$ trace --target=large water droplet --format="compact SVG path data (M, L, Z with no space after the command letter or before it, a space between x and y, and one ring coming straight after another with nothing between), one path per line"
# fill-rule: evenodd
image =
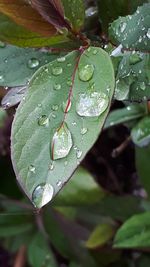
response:
M109 100L108 96L103 93L97 92L90 92L86 93L80 94L79 99L77 103L76 108L77 113L81 116L90 117L99 116L105 111L108 106L109 102Z
M49 124L49 118L45 115L44 115L40 116L40 118L38 120L38 124L41 126L48 126Z
M54 192L54 188L49 184L45 184L43 183L39 185L34 189L32 196L32 200L34 204L37 208L40 208L47 204L52 199Z
M55 76L60 76L58 75L62 74L63 70L62 67L58 67L60 66L56 67L53 67L52 70L52 74Z
M72 146L73 145L72 138L71 134L66 124L64 123L55 133L52 140L52 159L55 160L66 157L69 153Z
M93 76L94 72L94 66L91 64L87 64L89 65L79 66L79 77L81 81L86 81L84 82L91 80Z
M32 69L38 67L39 65L39 60L35 58L30 58L32 59L29 59L28 63L28 67Z

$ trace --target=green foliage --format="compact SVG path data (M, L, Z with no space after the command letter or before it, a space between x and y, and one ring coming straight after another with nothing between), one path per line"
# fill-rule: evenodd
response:
M1 106L7 111L0 110L0 165L3 169L1 181L0 204L0 230L1 246L13 254L11 261L14 267L23 250L23 259L29 267L53 267L57 266L72 267L129 267L133 266L142 267L148 267L150 261L147 252L150 246L150 204L149 200L150 190L149 174L150 138L150 30L149 26L150 18L150 1L138 0L133 1L119 0L76 1L64 0L0 0L0 87ZM9 158L9 146L10 138L12 163L17 181L30 200L21 199L22 195L17 186ZM103 128L104 132L94 147L92 148ZM112 152L113 148L117 153L117 158ZM135 249L140 251L140 255L135 254ZM16 110L13 107L21 102ZM82 159L84 168L80 166ZM133 249L128 250L124 254L124 249ZM10 135L10 126L13 119ZM133 161L134 155L136 166ZM42 207L49 203L46 208ZM15 200L9 198L14 196Z

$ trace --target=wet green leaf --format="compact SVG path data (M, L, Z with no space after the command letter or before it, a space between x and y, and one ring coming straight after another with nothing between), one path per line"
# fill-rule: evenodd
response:
M72 174L96 140L104 123L109 110L114 89L114 73L110 58L106 52L99 48L92 47L86 50L80 56L78 52L73 52L46 65L37 71L30 83L29 88L25 97L18 109L14 121L12 131L12 155L13 163L17 178L23 189L31 200L37 207L41 207L50 201L59 191L68 180Z
M132 130L131 132L131 136L133 141L136 145L140 147L147 146L150 142L150 116L147 116L145 117L138 122Z
M136 104L132 104L132 105L124 107L124 108L117 109L113 111L109 114L105 124L105 129L109 128L109 127L118 125L122 123L125 123L129 121L134 121L142 117L146 114L146 110L145 105Z
M42 52L35 49L29 48L25 48L27 49L17 47L15 46L7 45L2 48L0 48L0 84L2 86L7 86L9 87L18 86L22 85L27 84L32 76L36 71L39 68L43 65L54 60L58 57L58 54L52 54L48 52Z
M6 111L4 111L1 107L0 109L0 128L2 128L4 124L5 120L5 119L7 116Z
M135 215L125 222L118 231L115 238L114 243L114 247L117 248L142 248L146 247L146 248L150 246L150 212L146 212L144 213L139 215Z
M147 3L140 7L139 6L137 10L133 15L129 15L125 17L121 17L112 23L109 30L110 37L111 37L113 42L117 44L122 44L124 48L131 49L137 49L141 51L148 50L150 50L150 42L149 21L149 15L150 3Z

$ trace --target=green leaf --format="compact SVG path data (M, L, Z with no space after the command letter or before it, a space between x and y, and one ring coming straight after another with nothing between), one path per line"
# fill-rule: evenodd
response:
M150 146L149 146L142 148L136 147L136 151L135 149L136 155L136 167L140 180L141 183L148 194L149 197L150 195L150 181L149 177L150 171L150 166L149 162L150 156Z
M146 114L146 109L144 105L136 104L132 104L132 105L124 107L113 111L109 114L104 127L106 129L112 126L115 126L122 123L127 123L125 122L136 120L142 117Z
M39 267L44 266L49 267L53 267L57 266L52 252L47 242L41 233L37 233L33 238L28 248L28 254L29 262L32 267Z
M150 96L150 77L149 73L150 65L150 58L149 54L137 52L133 51L135 52L124 52L124 54L122 54L122 59L120 62L117 73L116 80L115 98L118 100L123 100L138 101L138 102L147 100Z
M150 246L150 212L146 212L144 213L139 215L135 215L125 222L118 231L115 238L114 245L115 248L146 248Z
M0 85L2 86L6 86L10 87L23 85L27 84L32 76L36 71L39 68L49 62L55 60L58 56L58 54L52 54L48 52L43 52L30 48L26 48L26 49L13 46L9 45L7 45L2 48L0 48L0 75L1 73L2 77L0 80Z
M84 25L85 13L85 9L84 2L83 0L73 1L65 0L61 0L62 3L64 8L65 13L65 17L68 19L72 26L73 30L78 32L83 26Z
M131 132L131 136L133 141L136 145L140 147L147 146L150 142L150 116L145 116L147 117L142 118L135 126L132 130Z
M5 119L7 116L6 111L4 111L1 107L0 109L0 128L2 128L4 124L5 120Z
M80 167L75 172L71 179L62 191L59 193L54 202L54 205L59 206L80 206L78 207L84 206L88 206L93 205L100 202L102 198L103 198L105 194L104 192L94 180L92 176L84 169Z
M108 224L102 224L100 225L99 225L94 229L86 243L86 247L90 249L92 249L105 245L111 238L112 240L112 238L114 234L114 227L112 225Z
M150 3L147 3L140 7L139 6L137 10L133 15L129 15L125 17L121 17L112 23L109 30L110 37L114 43L118 44L122 44L124 48L131 49L137 49L141 51L148 50L150 50L150 42L149 21L149 15Z
M32 225L32 216L28 215L21 214L21 215L10 213L1 213L0 216L0 237L7 237L12 236L23 233L24 232L31 230L33 226Z
M29 88L25 97L18 109L13 123L12 132L12 154L13 164L17 178L23 189L31 200L37 207L41 207L50 201L59 191L68 180L96 140L100 132L108 114L114 89L114 74L112 64L108 54L99 48L92 47L81 54L77 52L73 52L64 57L50 63L41 68L36 73L30 83ZM29 148L31 152L29 155Z
M56 35L52 37L47 37L41 36L36 33L27 30L21 26L12 21L6 16L2 14L0 14L0 40L4 42L8 42L8 43L22 47L40 47L49 46L56 47L60 45L61 45L61 48L66 47L70 48L75 47L77 47L79 44L71 42L65 35Z

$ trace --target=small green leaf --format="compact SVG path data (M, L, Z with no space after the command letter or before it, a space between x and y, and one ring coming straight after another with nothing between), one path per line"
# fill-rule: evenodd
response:
M36 188L48 188L53 187L53 195L49 194L45 195L45 190L40 190L42 202L37 206L40 207L47 203L55 196L67 181L96 140L102 128L110 108L111 100L114 90L114 74L111 61L107 53L99 48L91 47L83 52L80 56L78 52L72 52L62 59L58 59L44 66L37 71L30 83L29 88L25 97L18 109L13 123L12 132L12 155L13 163L17 178L23 189L33 203L33 191L35 196ZM85 67L93 64L94 71L87 81L80 76L80 71L84 68L84 74L87 78L87 73L89 69ZM67 126L67 137L65 131L61 132L61 140L65 139L65 147L60 145L60 129ZM39 122L41 116L45 116L46 124L41 125ZM64 101L66 105L64 112ZM34 166L34 170L30 166Z
M145 117L139 121L133 129L132 128L131 135L132 139L135 144L140 147L147 146L150 142L150 116L147 116Z
M150 168L149 160L150 158L150 146L149 146L142 148L136 147L136 151L135 149L136 155L136 164L137 172L139 176L140 180L141 183L148 194L149 198L150 196L150 178L149 180Z
M113 237L114 233L114 227L112 225L108 224L102 224L98 226L97 226L91 234L89 238L86 243L86 247L90 249L93 249L104 245Z
M58 195L55 200L54 203L55 206L80 206L78 207L85 206L90 206L100 202L102 198L103 198L105 194L104 192L94 180L92 176L84 169L80 167L75 172L71 179L65 187Z
M150 246L150 212L146 212L144 213L139 215L135 215L125 222L118 231L115 238L114 243L114 247L117 248L146 248Z
M32 267L40 267L44 266L49 267L53 267L57 266L53 255L52 251L51 251L49 246L45 239L41 233L37 233L33 238L30 243L29 247L28 248L28 254L29 262Z
M118 44L122 44L124 48L131 49L137 49L141 51L148 50L150 50L150 43L149 22L149 15L150 3L147 3L140 7L139 6L137 10L133 15L129 15L125 17L121 17L112 23L109 30L110 37L112 38L112 41Z
M132 105L122 108L118 109L113 111L109 114L104 127L106 129L112 126L115 126L119 124L128 122L129 121L133 121L138 119L146 114L146 109L144 105L136 104L132 104Z

